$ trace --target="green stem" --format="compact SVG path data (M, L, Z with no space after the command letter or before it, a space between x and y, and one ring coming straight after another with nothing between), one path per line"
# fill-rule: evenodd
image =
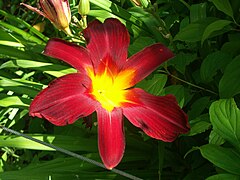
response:
M191 83L176 76L172 74L167 70L163 71L159 71L162 72L180 81L191 86L196 88L210 93L215 95L219 95L217 93L213 91L197 85Z

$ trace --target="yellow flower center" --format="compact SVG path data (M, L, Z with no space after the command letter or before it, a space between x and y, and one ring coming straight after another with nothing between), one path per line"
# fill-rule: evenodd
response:
M90 92L101 105L103 108L110 112L115 108L113 107L121 107L122 102L127 102L126 95L128 91L125 89L129 88L130 84L131 78L134 72L134 70L126 70L114 75L106 68L106 69L103 73L99 74L95 74L93 70L89 68L87 71L89 76L92 81L92 88L91 92Z

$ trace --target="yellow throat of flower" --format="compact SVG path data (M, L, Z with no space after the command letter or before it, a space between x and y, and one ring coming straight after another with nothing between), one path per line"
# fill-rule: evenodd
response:
M130 82L134 73L134 70L126 70L121 72L116 75L114 75L110 73L106 70L101 74L95 74L92 69L89 68L87 71L89 76L92 81L92 89L90 93L93 95L96 100L100 103L103 108L110 112L115 108L113 107L121 107L122 103L124 102L128 102L126 98L126 97L128 90L125 90L130 87Z

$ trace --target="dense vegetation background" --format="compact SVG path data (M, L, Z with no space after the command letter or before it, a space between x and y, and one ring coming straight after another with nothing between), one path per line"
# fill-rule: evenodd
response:
M120 19L127 27L131 36L131 44L129 48L129 56L147 46L156 42L162 42L174 51L176 56L161 67L150 76L138 84L138 86L155 95L175 94L180 105L188 115L191 128L189 133L181 136L172 143L166 143L149 138L125 120L125 130L127 143L124 158L117 168L143 179L206 179L210 180L219 179L240 179L240 111L238 107L240 103L240 0L139 0L139 6L129 0L90 0L91 10L88 15L88 23L96 18L102 21L107 18L112 17ZM82 119L71 125L61 127L57 127L42 119L29 117L28 108L31 101L39 91L55 78L75 71L71 67L57 60L45 56L41 54L49 38L57 37L69 40L78 39L81 45L80 36L81 28L78 28L76 21L72 21L71 28L75 37L70 37L59 31L46 19L20 5L23 0L0 0L0 121L2 125L41 140L85 156L100 162L97 146L97 129L95 125L91 129L84 127ZM37 143L28 140L23 137L14 135L1 130L0 139L0 179L103 179L123 179L125 178L115 173L69 156ZM80 19L77 9L78 0L70 0L73 19ZM25 3L37 7L37 0L26 0Z

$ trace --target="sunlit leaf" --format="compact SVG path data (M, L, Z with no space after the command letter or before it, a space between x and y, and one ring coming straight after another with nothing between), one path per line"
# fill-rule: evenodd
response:
M0 107L15 107L28 108L29 105L31 101L32 100L16 96L9 96L4 94L0 94Z
M209 136L209 144L222 145L225 141L219 134L214 131L216 130L212 130Z
M63 148L73 151L81 151L96 152L97 150L97 143L96 139L93 138L89 139L90 138L77 137L58 135L28 135L30 136L37 139L48 143L53 144L56 146L60 146ZM55 151L54 149L27 139L23 137L20 137L8 135L9 136L0 136L0 146L3 147L11 147L25 149L44 150L48 150Z
M210 108L210 119L213 126L213 130L236 147L236 148L240 149L240 125L239 121L240 117L240 111L237 106L234 100L235 99L221 99L221 100L213 102Z

